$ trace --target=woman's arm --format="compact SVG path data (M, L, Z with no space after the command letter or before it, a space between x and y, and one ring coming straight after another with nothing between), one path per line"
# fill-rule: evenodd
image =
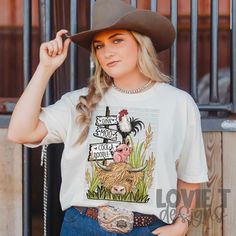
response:
M190 222L193 209L195 209L196 205L197 197L197 190L201 189L200 188L200 184L196 183L187 183L179 179L178 180L177 188L178 190L179 196L178 203L176 211L177 211L177 216L180 215L176 219L174 224L179 226L181 228L185 229L185 227L188 231L188 226ZM187 217L187 219L184 219L184 217Z
M35 72L28 85L21 96L16 105L13 112L10 122L8 130L8 139L15 142L20 143L35 143L41 141L47 134L47 130L44 124L39 120L39 116L40 112L42 99L49 80L54 72L64 61L67 55L68 49L70 43L70 39L67 39L63 44L61 36L67 32L65 29L58 31L55 39L48 42L42 43L40 47L40 61L38 66Z
M199 188L200 188L200 184L196 183L192 184L193 183L187 183L179 179L178 180L177 187L178 193L177 206L176 211L178 217L176 219L172 225L164 226L157 229L152 232L154 235L163 236L185 236L188 230L189 224L189 220L191 220L191 215L192 211L196 206L196 198L197 194L196 193ZM187 217L189 218L187 219L183 219Z

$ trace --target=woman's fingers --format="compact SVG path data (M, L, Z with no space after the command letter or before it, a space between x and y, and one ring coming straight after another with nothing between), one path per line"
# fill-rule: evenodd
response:
M62 53L67 53L69 44L70 44L70 40L68 39L63 42L62 37L62 35L66 34L68 31L63 29L59 31L58 31L55 39L50 41L48 47L48 52L49 56L55 57L56 55L60 55Z
M63 50L63 44L62 35L66 34L67 32L68 34L68 31L64 29L61 30L57 32L55 40L57 41L59 50L59 54L61 54Z
M162 231L162 227L160 227L152 231L152 234L157 235L159 235Z
M46 42L42 43L40 47L40 61L43 65L50 66L57 68L62 64L66 57L68 52L68 48L70 44L71 40L69 39L65 39L67 40L63 41L62 35L66 34L68 31L63 29L63 30L58 31L55 38L53 40Z
M62 37L62 35L68 33L68 30L63 29L59 31L56 33L56 39L58 37Z
M53 43L52 45L51 41L47 43L46 43L45 47L47 50L48 55L51 56L54 50L53 47Z
M60 37L57 38L48 42L42 44L42 49L47 50L47 54L52 57L54 57L61 54L62 53L67 53L68 49L68 47L71 41L70 39L66 39L63 45L62 38Z
M52 40L51 45L52 43L53 49L53 51L51 56L54 57L59 54L59 49L58 42L56 40Z
M71 41L69 38L64 41L64 45L62 53L65 54L67 54L69 46L71 42Z
M57 43L58 49L58 54L61 54L63 50L63 44L62 37L58 36L59 37L55 37L57 38L55 39Z
M45 43L44 49L48 50L47 51L48 56L53 56L55 53L57 47L53 41L53 40L50 41Z

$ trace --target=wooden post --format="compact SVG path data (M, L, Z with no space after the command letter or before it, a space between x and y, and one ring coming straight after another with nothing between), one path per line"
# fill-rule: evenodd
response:
M222 187L222 148L221 144L222 140L222 136L221 132L205 132L203 135L206 155L207 159L208 167L208 172L209 182L201 185L201 188L209 191L208 197L210 198L206 203L210 205L210 206L198 208L195 210L195 214L193 216L193 221L187 236L222 236L222 221L217 219L216 212L221 215L222 211L222 195L218 192ZM204 203L206 199L199 199Z
M7 134L7 129L0 129L0 213L0 234L4 236L13 235L22 235L22 146L18 144L15 144L7 140L6 136Z
M236 133L234 132L224 132L223 135L223 142L222 140L223 148L223 158L224 156L223 165L223 187L226 191L230 191L226 196L225 194L223 213L223 225L224 223L223 231L223 235L226 236L234 235L235 233L236 211L236 206L235 202L236 196L236 183L235 172L236 160L235 156L236 150Z

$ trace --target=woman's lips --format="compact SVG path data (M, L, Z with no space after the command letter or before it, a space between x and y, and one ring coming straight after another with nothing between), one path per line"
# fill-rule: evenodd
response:
M108 63L107 66L109 67L113 67L120 61L115 61Z

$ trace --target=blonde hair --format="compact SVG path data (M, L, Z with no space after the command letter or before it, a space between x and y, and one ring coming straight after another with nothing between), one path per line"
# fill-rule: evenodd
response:
M78 118L77 116L76 121L79 125L84 126L77 143L81 144L85 141L88 135L91 121L92 114L96 107L96 106L110 87L113 81L113 79L107 75L100 65L96 56L96 52L92 43L91 48L92 53L91 55L93 60L95 64L95 70L94 75L90 78L90 82L88 88L88 95L84 96L80 96L79 101L76 108L79 113ZM138 60L138 66L141 73L148 78L156 82L170 83L170 77L162 73L159 69L159 61L157 57L156 51L150 38L146 36L139 33L133 31L129 31L139 45Z
M163 83L161 82L169 83L171 82L171 78L160 71L160 62L158 59L157 53L151 40L149 37L133 31L130 32L136 40L139 46L138 61L138 66L140 71L148 78L156 82L158 82Z

